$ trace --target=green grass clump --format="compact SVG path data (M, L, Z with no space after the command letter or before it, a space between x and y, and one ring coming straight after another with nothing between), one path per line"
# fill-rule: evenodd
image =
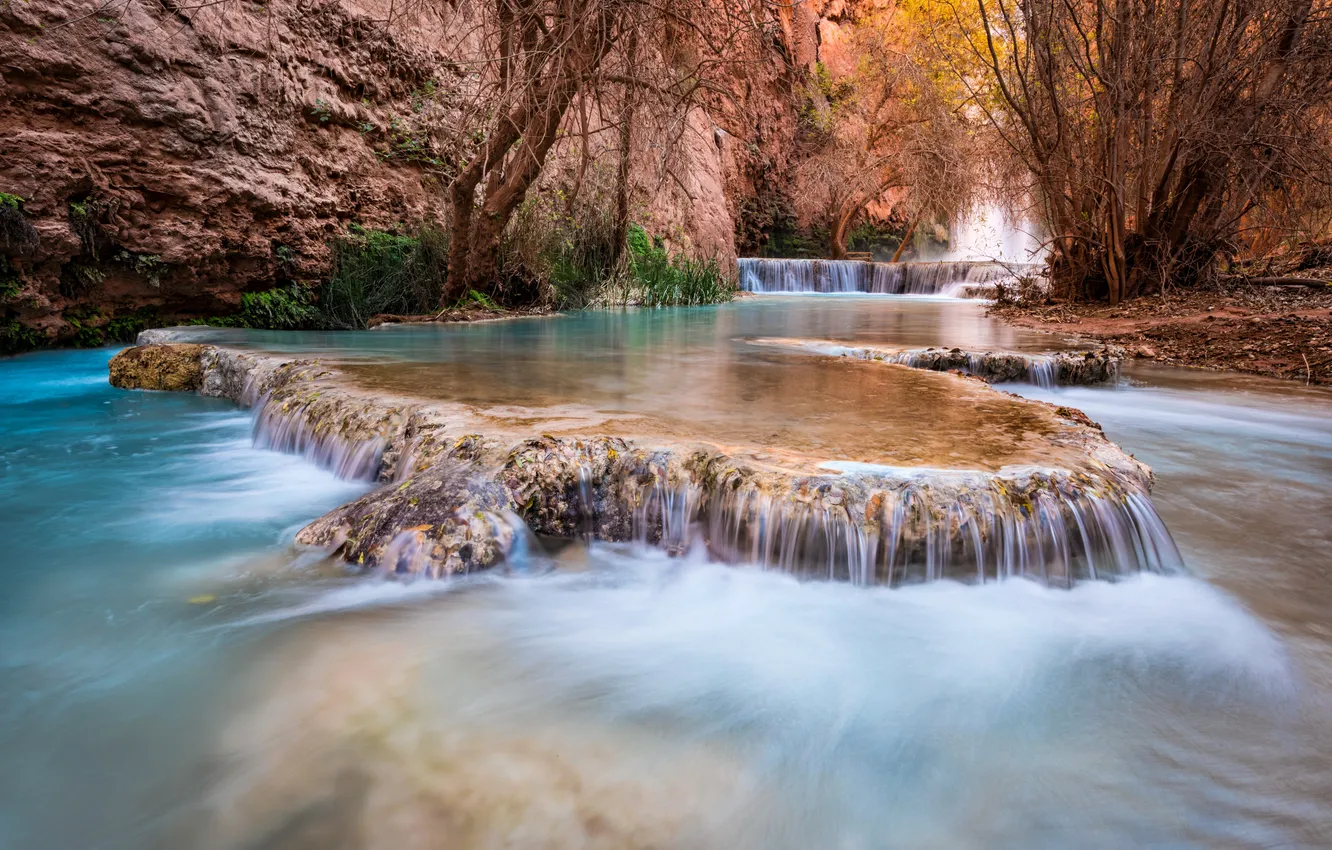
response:
M562 309L581 309L600 301L610 300L623 282L623 270L615 263L615 225L609 210L581 210L578 218L567 218L563 221L559 239L552 254L547 274L556 305Z
M448 236L436 228L423 225L414 236L353 226L346 237L334 244L334 268L331 278L319 292L318 309L325 325L332 328L353 329L365 328L370 318L377 314L421 314L437 310L447 271L448 255Z
M523 203L506 231L501 253L502 291L510 294L539 292L536 301L564 309L633 304L651 307L698 305L729 301L733 293L731 282L715 261L700 261L668 253L663 243L650 237L641 225L630 225L625 235L627 251L617 251L618 231L612 205L592 199L568 210L563 197L546 198L538 196Z
M645 307L694 306L727 302L733 298L734 289L715 259L697 260L679 255L669 256L660 240L650 238L641 226L631 225L628 232L629 266L631 281L631 299Z

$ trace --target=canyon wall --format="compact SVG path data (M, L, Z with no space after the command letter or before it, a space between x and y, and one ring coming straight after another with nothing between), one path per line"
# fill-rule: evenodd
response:
M443 218L446 183L457 163L457 130L465 124L467 68L450 60L449 49L466 35L464 6L368 0L287 0L211 3L73 0L0 2L0 199L34 228L36 240L0 242L0 348L73 337L78 331L141 310L171 318L234 312L242 294L294 280L317 281L330 270L330 243L350 225L407 229ZM743 204L784 168L796 129L795 113L801 69L817 56L819 16L808 7L781 9L765 54L737 66L730 93L692 110L669 162L649 145L635 151L636 203L648 225L675 247L727 260L734 257L736 218Z

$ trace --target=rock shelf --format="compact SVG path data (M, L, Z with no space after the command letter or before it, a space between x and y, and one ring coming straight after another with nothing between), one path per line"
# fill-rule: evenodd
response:
M975 582L1021 574L1058 584L1145 570L1177 570L1179 555L1149 501L1150 471L1115 446L1075 410L1007 396L960 375L902 371L903 379L927 380L982 429L993 416L1024 429L1020 445L995 468L982 468L942 455L912 466L815 456L804 447L773 446L658 428L651 420L600 418L558 407L517 412L390 392L356 383L341 366L215 346L152 343L117 354L110 367L120 387L189 389L256 408L256 444L302 455L345 476L382 482L379 488L311 523L298 534L298 543L329 548L351 564L392 574L443 576L491 567L505 560L529 529L541 535L607 540L637 540L677 550L701 540L718 558L801 574L867 584L889 584L949 578ZM197 380L164 382L155 375L197 373ZM153 370L128 368L149 361Z
M1036 354L996 351L976 351L957 348L932 348L909 349L869 346L851 346L824 340L796 339L755 339L754 344L804 351L813 354L889 363L934 371L958 370L991 382L1027 382L1042 386L1099 384L1116 380L1126 353L1122 348L1107 346L1097 350L1064 351Z

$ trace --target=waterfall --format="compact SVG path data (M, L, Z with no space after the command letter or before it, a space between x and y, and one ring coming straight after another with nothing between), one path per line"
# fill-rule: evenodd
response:
M976 261L881 263L824 260L741 258L738 262L740 286L745 290L757 293L795 292L936 295L963 296L967 290L1010 277L1019 272L1034 268L1029 266Z
M257 448L298 455L346 480L374 481L379 473L388 441L380 436L361 440L348 439L328 428L319 427L301 410L289 410L286 405L266 398L257 402L253 428L253 445Z
M887 586L944 580L980 583L1021 576L1065 588L1083 580L1112 580L1143 572L1171 574L1184 569L1181 556L1145 490L1134 486L1089 489L1074 475L1048 472L1021 483L966 473L926 476L917 481L893 480L847 468L848 477L809 486L811 492L843 490L837 499L815 499L806 494L769 493L752 487L721 487L711 491L694 482L666 483L664 470L655 470L659 477L632 497L632 539L678 553L699 544L720 560L806 577ZM579 510L595 517L597 503L585 496Z
M1000 206L984 205L953 221L950 227L950 248L940 259L947 261L968 261L985 260L1012 263L1030 263L1043 261L1046 251L1036 234L1039 227L1029 220L1013 219Z
M1148 472L1090 430L1067 435L1087 442L1091 462L1074 470L1018 465L990 472L824 461L814 473L755 464L701 444L644 448L618 437L541 437L504 449L499 441L449 432L436 409L384 404L326 380L333 373L315 363L220 351L211 354L205 381L217 384L217 394L255 404L254 445L303 456L346 479L397 481L315 521L297 536L302 544L328 546L355 527L355 563L426 575L452 574L494 565L511 553L519 523L491 519L516 514L537 534L657 545L674 554L702 546L724 561L803 576L885 586L944 580L982 583L1021 575L1056 586L1149 572L1169 573L1183 568L1178 552L1148 497ZM937 350L938 356L978 371L1019 370L1030 380L1063 380L1063 353L1033 362L958 350ZM933 356L928 350L908 353L922 364ZM866 349L876 360L900 352Z

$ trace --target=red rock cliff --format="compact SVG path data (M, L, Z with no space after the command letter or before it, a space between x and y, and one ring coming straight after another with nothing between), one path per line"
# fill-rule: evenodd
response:
M0 4L0 192L22 197L22 212L40 237L35 250L8 251L11 276L0 305L11 328L15 320L49 338L64 337L96 310L100 319L149 306L167 316L230 312L244 291L265 289L285 279L317 280L329 270L329 242L354 221L371 227L409 226L441 216L450 147L448 90L467 73L449 61L450 34L459 26L433 7L371 0L280 0L264 5L239 0L218 5L131 0L107 6L86 0L32 0ZM767 55L733 82L737 98L689 114L689 130L667 176L645 150L640 170L658 178L644 183L650 227L698 252L733 258L736 209L767 175L779 172L795 128L792 84L818 40L819 18L802 5L784 14Z

